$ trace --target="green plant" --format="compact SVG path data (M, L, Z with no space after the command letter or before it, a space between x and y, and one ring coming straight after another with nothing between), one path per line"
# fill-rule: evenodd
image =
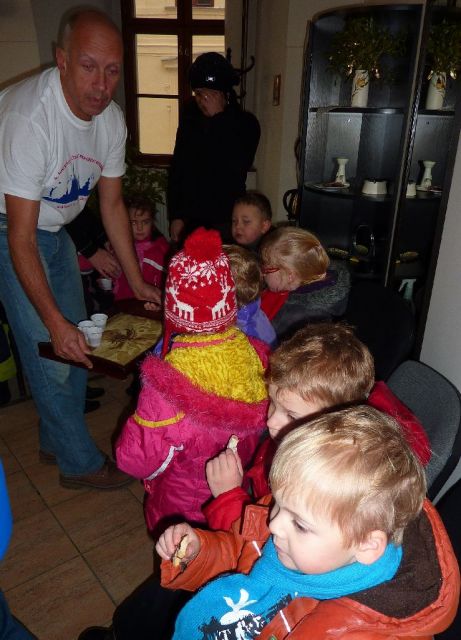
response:
M349 78L356 70L365 70L369 72L371 78L377 79L390 76L389 71L384 66L381 61L382 56L386 55L396 57L405 54L406 34L402 31L394 35L386 28L379 25L373 17L355 17L347 19L344 29L333 36L330 50L328 56L331 70Z
M122 179L122 188L124 197L139 196L144 196L152 203L154 210L158 204L164 204L167 184L167 172L164 170L140 165L136 163L137 151L135 147L131 146L127 146L125 159L126 165L126 172ZM89 207L96 211L99 211L98 190L94 189L91 194L88 201Z
M126 156L126 172L122 180L123 195L126 197L142 195L150 200L154 206L164 203L167 184L167 173L165 170L142 166L136 163L137 151L134 147L127 147Z
M461 22L455 22L444 19L438 24L432 25L429 36L427 49L428 59L431 69L430 77L435 73L440 73L444 72L450 75L454 79L456 79L457 73L461 68Z

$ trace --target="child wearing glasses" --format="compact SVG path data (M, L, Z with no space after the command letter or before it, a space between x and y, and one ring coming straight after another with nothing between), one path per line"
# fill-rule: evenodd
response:
M142 275L145 281L159 288L163 288L165 277L165 266L170 249L170 245L165 238L157 229L155 225L155 212L151 202L147 198L140 196L125 200L132 230L135 248L141 269ZM118 300L135 297L133 292L123 271L114 283L114 299Z
M272 323L279 340L290 336L299 328L310 322L328 321L342 316L345 312L350 288L350 275L346 266L339 262L330 262L328 255L318 239L306 230L293 227L281 227L274 230L263 239L261 246L262 271L267 287L263 293L261 307Z

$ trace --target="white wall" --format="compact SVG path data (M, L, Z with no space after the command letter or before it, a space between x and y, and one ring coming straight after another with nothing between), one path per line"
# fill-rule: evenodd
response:
M450 192L441 244L421 354L421 360L443 374L461 391L461 252L460 248L461 234L461 219L459 202L461 202L461 142L458 147L451 190Z
M26 72L33 72L39 69L40 61L37 41L37 37L30 0L0 0L0 61L0 88L4 87L14 79L20 80Z

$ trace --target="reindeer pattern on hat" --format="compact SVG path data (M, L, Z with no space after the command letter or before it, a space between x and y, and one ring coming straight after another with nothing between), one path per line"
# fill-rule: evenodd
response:
M165 291L165 318L176 333L205 332L220 332L235 322L237 309L235 294L235 284L232 277L227 256L224 254L218 232L199 229L190 237L191 241L189 246L186 241L185 249L174 256L171 261Z

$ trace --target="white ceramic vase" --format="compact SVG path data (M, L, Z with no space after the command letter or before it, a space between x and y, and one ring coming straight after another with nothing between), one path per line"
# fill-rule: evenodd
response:
M443 106L443 102L445 97L446 87L446 72L433 72L429 82L425 108L429 110L441 110Z
M369 72L366 70L356 70L354 75L352 84L351 105L353 107L366 107L368 102L369 80Z
M427 191L431 188L432 184L432 169L436 163L435 161L423 160L424 171L421 182L416 188L420 191Z
M338 166L338 168L335 179L335 182L341 183L346 187L350 187L349 182L347 182L346 177L345 167L349 160L348 158L337 158Z

